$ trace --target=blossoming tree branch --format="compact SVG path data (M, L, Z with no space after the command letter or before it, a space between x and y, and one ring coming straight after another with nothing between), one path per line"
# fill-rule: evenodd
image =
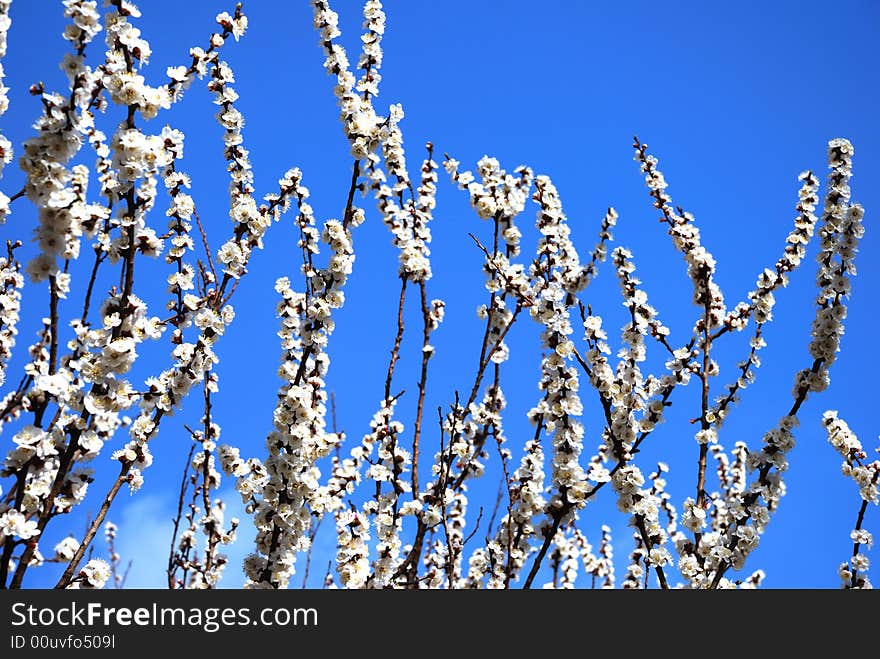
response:
M309 201L308 174L293 165L269 191L256 192L234 71L223 57L249 27L241 5L218 15L214 29L163 75L144 69L152 50L137 26L141 11L128 0L62 0L68 49L61 63L69 85L60 91L32 85L38 111L33 136L17 146L0 136L2 163L16 161L26 177L22 189L0 192L0 220L9 236L0 259L0 410L4 447L0 501L0 588L21 588L46 563L61 563L58 589L123 585L125 565L114 545L119 529L110 519L121 492L137 492L149 476L155 442L176 442L186 459L176 510L169 511L168 588L215 588L229 562L224 552L232 541L253 543L244 565L247 588L287 588L309 564L320 523L334 526L337 549L324 578L325 588L571 588L587 579L593 586L726 588L759 586L765 574L748 560L784 499L788 459L804 401L828 388L844 328L864 212L851 198L853 147L845 138L828 142L828 174L802 172L790 231L744 300L731 300L716 282L716 263L692 215L673 200L657 159L638 138L632 146L652 204L691 281L694 323L687 336L675 336L652 305L638 275L636 255L613 240L619 214L611 207L598 222L593 246L575 245L559 192L550 178L523 165L510 171L488 156L469 169L434 145L405 150L402 105L379 102L386 18L379 0L365 1L360 51L351 60L340 40L339 18L326 0L311 0L314 22L350 154L350 181L338 218L319 219ZM331 368L329 347L359 249L358 227L383 221L398 252L398 316L383 380L385 392L365 433L352 438L337 429L327 378ZM227 329L235 320L234 299L248 295L248 267L280 222L294 228L289 274L275 283L281 354L276 404L263 445L220 443L220 425L228 411L214 404ZM473 368L460 367L458 391L439 409L429 409L427 394L446 303L432 296L431 226L443 173L473 207L472 246L483 258L485 301L476 312L483 329ZM786 408L750 441L722 447L718 431L756 375L775 303L815 242L817 273L811 337ZM228 173L228 218L200 217L191 190L182 131L173 128L174 109L192 85L205 85L214 98ZM877 504L880 468L837 412L829 411L821 422L853 481L853 551L838 570L846 588L869 588L867 504ZM694 470L672 474L665 463L643 464L638 455L684 387L699 389L699 404L680 433L692 438ZM611 521L592 539L582 528L599 496L612 497L634 531L622 580L615 577ZM532 375L537 385L529 436L505 432L505 388ZM531 322L540 330L540 371L529 375L506 368L515 328ZM504 482L491 516L471 504L468 488L492 469ZM228 519L219 488L229 478L251 517L257 537L238 538L240 519ZM164 300L149 304L140 284L147 261L163 262L168 281ZM748 333L750 351L734 366L716 361L716 346L734 333ZM417 336L418 383L404 388L396 368L411 334ZM601 273L619 280L620 300L595 299L589 285ZM36 338L18 336L20 314L29 307L46 314ZM623 303L627 320L621 328L608 328L599 311ZM684 481L692 495L675 504L666 489L668 477ZM11 0L0 0L0 57L5 51ZM523 246L521 223L533 220L539 239L533 252ZM151 344L165 350L166 364L138 362ZM28 351L23 373L6 372L13 351ZM64 527L79 506L90 510L85 528ZM201 414L199 425L174 425L182 408ZM19 205L35 207L35 227L17 219ZM407 299L420 309L417 325L404 322ZM54 527L68 535L52 547L42 540ZM665 357L659 373L648 370L648 352ZM596 399L603 414L589 417L582 402ZM32 239L37 255L19 260L20 247ZM100 543L109 543L109 562L91 556ZM613 353L608 334L619 330L622 350ZM96 491L98 473L110 473L109 486ZM8 107L5 87L0 87L0 114ZM136 361L151 374L134 378Z

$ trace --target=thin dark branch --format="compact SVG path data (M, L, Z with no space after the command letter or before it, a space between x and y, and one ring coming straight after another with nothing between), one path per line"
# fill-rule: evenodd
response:
M177 536L179 531L179 527L183 514L184 502L189 480L188 476L196 446L193 440L184 465L179 492L178 504L175 517L173 521L173 530L169 552L167 569L168 589L176 589L176 584L174 575L176 571L177 543ZM191 430L189 434L193 434Z

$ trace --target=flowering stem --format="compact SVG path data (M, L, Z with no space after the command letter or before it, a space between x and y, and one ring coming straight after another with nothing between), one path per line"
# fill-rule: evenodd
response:
M863 527L864 517L871 497L863 498L858 514L854 534L855 538L852 554L853 559L857 557L860 551L861 545L859 534ZM852 575L850 581L850 588L863 587L866 579L860 579L858 570L853 560L852 562ZM875 462L874 474L870 481L872 487L875 487L880 479L880 464Z
M525 528L525 521L517 522L516 532L511 534L508 529L506 550L507 552L507 559L505 567L505 580L504 585L505 589L509 589L513 576L514 565L513 560L513 547L520 544ZM533 437L533 445L538 443L544 428L544 418L542 413L536 420L536 426L535 433ZM509 500L508 511L508 521L513 519L512 512L513 502L512 502L510 481L508 477L508 496ZM545 393L544 401L548 395Z
M82 542L56 585L54 589L65 589L71 582L79 564L105 518L120 488L127 480L128 473L131 468L131 463L126 461L122 463L120 472L107 494L95 518L91 524Z
M752 337L752 345L747 359L742 362L739 367L740 371L740 375L736 381L727 387L728 393L718 404L715 410L716 418L713 425L720 425L721 421L724 417L727 409L736 399L738 393L745 385L753 375L752 369L756 364L756 358L759 343L762 339L763 328L765 323L758 322ZM713 341L717 334L709 336Z
M867 499L863 499L858 514L855 529L857 531L861 531L868 503L869 503ZM853 569L850 585L854 588L856 587L857 583L858 570ZM855 558L859 553L861 543L855 540L853 548L852 557ZM876 471L873 480L876 484L880 471Z
M177 584L174 575L177 568L176 560L177 550L177 537L180 523L182 519L185 495L187 490L187 485L190 466L195 450L195 441L191 446L184 464L184 468L182 476L179 494L177 510L173 523L173 531L171 540L167 570L168 584L168 589L175 589Z
M324 518L323 516L319 516L314 526L309 533L309 547L307 551L306 556L304 571L301 588L306 589L310 572L310 568L315 538L319 530Z
M203 452L202 475L202 499L204 513L206 518L205 529L208 537L204 563L201 571L209 588L214 588L214 583L208 578L214 569L216 547L220 540L220 531L217 527L218 523L217 518L213 513L210 496L211 488L211 456L215 438L211 417L212 413L211 384L210 372L205 371L203 375L204 409L203 440L205 444Z
M72 433L71 439L61 459L49 493L38 516L37 525L41 535L48 523L52 518L55 500L61 490L78 446L79 433ZM24 575L30 564L31 559L36 548L36 543L31 543L25 549L20 559L10 585L11 588L20 588ZM21 471L25 477L31 463L27 463ZM21 487L23 492L24 480L22 479ZM97 533L97 526L93 531Z
M654 543L652 543L645 526L645 516L637 514L634 517L637 530L638 530L645 547L645 551L649 552ZM658 580L662 589L666 590L669 588L667 580L662 566L658 564L653 566L657 574Z
M75 571L102 523L122 484L127 481L128 474L132 467L132 462L126 459L122 461L122 466L120 474L114 482L106 495L98 514L90 525L77 551L64 574L55 588L65 588L69 583L70 576ZM150 437L158 432L159 424L164 415L164 410L157 409L152 419L153 427L150 433Z
M129 303L134 283L134 263L137 252L135 240L135 228L134 219L138 207L133 184L125 195L126 203L126 212L131 222L128 228L128 245L125 251L125 259L122 274L122 292L119 305L121 321L112 331L111 340L119 338L126 320L134 308ZM55 501L76 461L75 457L83 429L72 428L69 432L69 442L61 459L48 495L38 516L37 524L41 534L53 516ZM50 373L54 373L55 364L53 360L57 360L57 293L54 276L50 280L50 292L55 299L50 308L54 307L54 321L50 317ZM37 547L36 543L31 543L24 551L16 569L11 585L12 588L19 588ZM127 108L126 128L135 129L134 118L136 106L130 104ZM86 429L94 423L94 416L85 411L81 414ZM100 521L97 526L93 524L90 530L89 544L98 530ZM132 70L131 54L125 49L127 69ZM107 385L93 385L92 390L96 392L105 390ZM45 404L40 411L40 418L45 408Z
M794 402L787 415L793 417L797 415L809 392L809 384L803 384L797 391ZM748 522L752 515L749 508L758 498L758 494L750 493L745 498L744 505L745 513L743 517L737 520L737 525L740 526ZM710 589L716 589L725 573L731 566L730 561L723 561L719 566L711 583ZM766 485L771 466L768 462L760 468L758 482L762 485ZM825 364L825 359L816 359L809 372L813 375L818 374ZM738 543L738 539L736 535L728 544L727 548L732 551Z

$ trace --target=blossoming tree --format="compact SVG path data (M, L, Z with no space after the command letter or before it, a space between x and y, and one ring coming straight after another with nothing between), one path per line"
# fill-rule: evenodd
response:
M0 136L2 163L16 159L25 176L23 189L0 195L0 218L10 236L1 258L0 376L5 453L0 518L0 586L17 589L46 562L63 565L57 588L96 587L124 582L109 514L121 492L139 490L167 425L187 458L173 522L166 577L169 588L214 588L220 583L230 542L254 542L244 567L248 588L287 588L298 566L309 563L317 527L325 520L335 525L337 551L323 581L328 588L573 588L584 574L601 587L757 587L764 573L748 561L783 497L798 414L808 397L826 390L840 345L864 212L851 198L853 146L845 139L830 140L824 193L819 172L803 171L792 225L777 260L758 275L753 291L731 303L716 280L716 260L703 242L695 217L673 202L657 159L638 138L632 146L654 208L687 269L696 319L687 337L675 337L648 299L630 249L613 245L618 212L608 207L591 248L577 245L552 178L522 166L508 172L496 158L483 157L472 170L428 144L412 168L404 146L401 104L379 104L385 18L380 0L365 1L360 53L351 61L340 40L339 17L325 0L310 1L351 160L349 189L339 218L320 220L309 201L308 173L291 167L262 198L256 192L233 70L222 55L249 27L241 5L217 16L215 32L162 76L146 75L152 48L136 26L141 11L127 0L110 0L102 13L94 0L64 0L67 89L30 88L41 103L34 136L18 146ZM356 438L338 430L328 378L333 333L355 265L358 227L381 219L398 253L398 309L383 393L367 432ZM220 443L220 424L228 411L214 405L226 331L235 320L234 299L247 294L247 271L278 223L287 223L296 234L295 261L275 286L281 355L275 409L264 445ZM475 369L461 368L458 390L436 411L427 405L435 349L431 340L445 318L446 301L432 297L431 227L442 172L473 208L473 249L482 254L486 300L477 311L483 327ZM759 440L723 447L718 431L755 377L775 299L818 242L812 337L804 367L795 373L790 407ZM149 120L169 117L192 85L205 85L215 100L229 179L229 223L201 220L190 192L182 131ZM852 557L839 569L845 588L870 587L866 511L878 498L879 467L836 412L827 412L822 423L862 497L854 521ZM696 461L693 494L676 506L667 490L667 464L642 464L637 457L682 388L700 391L690 427ZM530 322L540 333L540 366L528 437L504 431L512 331ZM589 541L581 524L604 489L634 529L625 577L616 582L610 525ZM619 302L591 296L590 284L603 268L616 276L626 317L617 354L600 311ZM503 485L489 520L469 500L470 488L489 471L500 473ZM240 539L240 519L228 519L219 487L231 478L257 533ZM30 346L17 345L21 307L42 305L46 294L49 313ZM81 505L94 510L85 528L48 547L43 538ZM717 344L744 331L750 335L748 354L732 369L717 359ZM414 331L419 378L414 390L401 391L398 363ZM165 300L148 301L137 276L164 262ZM202 418L181 440L175 414L194 407ZM0 57L5 53L11 1L0 0ZM13 349L29 351L23 374L6 374ZM110 544L110 563L89 556L101 531ZM538 238L534 251L524 246L522 226L531 212ZM36 209L36 227L16 223L18 205ZM37 252L23 263L17 255L31 228ZM158 346L170 360L164 369L140 357ZM96 472L113 472L107 491L92 492ZM417 328L404 321L407 299L418 307ZM596 399L602 415L589 417L582 401ZM648 353L663 355L664 368L651 370ZM2 87L0 114L9 105Z

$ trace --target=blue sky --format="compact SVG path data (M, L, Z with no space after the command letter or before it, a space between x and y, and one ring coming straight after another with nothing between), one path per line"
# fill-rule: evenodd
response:
M839 474L839 458L827 443L819 421L823 409L838 408L866 445L877 446L873 376L880 364L874 344L874 304L880 278L874 211L880 207L880 134L872 117L880 95L874 49L880 26L880 5L872 2L609 3L391 0L385 4L388 17L380 104L402 103L406 112L403 129L413 174L428 139L470 168L486 153L511 169L522 163L554 178L582 254L590 248L607 205L621 213L615 241L630 248L652 302L681 344L696 316L684 265L656 218L630 147L636 133L659 158L674 200L695 214L706 245L718 259L718 279L732 305L752 289L757 273L777 260L794 217L799 171L812 169L824 177L826 140L845 136L855 144L854 198L867 208L866 227L842 353L832 372L832 389L804 405L785 500L747 568L766 570L768 586L837 586L836 567L852 551L849 536L859 503L855 486ZM234 70L259 194L273 191L278 177L293 164L302 168L318 218L338 217L344 206L351 164L307 4L263 1L248 5L249 33L222 51ZM298 272L294 235L288 222L271 229L235 301L238 318L218 348L221 391L216 401L224 441L239 445L244 456L262 456L278 383L274 279ZM332 342L329 386L336 394L340 427L358 442L380 402L398 295L395 252L370 200L365 200L369 221L354 234L357 260ZM463 195L441 178L434 232L432 296L447 300L447 318L436 336L427 410L451 402L454 391L472 381L482 328L473 310L485 300L478 252L466 234L489 230L469 209ZM793 373L807 365L815 267L809 259L778 298L775 323L768 329L763 368L721 433L722 445L746 440L752 447L789 407ZM153 447L157 459L140 494L120 497L110 516L121 528L122 558L135 560L130 585L162 586L175 490L189 441L181 424L200 415L194 407L164 426ZM39 107L26 88L38 79L59 90L65 83L57 64L66 50L60 2L15 0L5 66L12 105L0 125L16 146L29 136ZM193 194L215 249L228 233L222 141L209 94L196 83L183 102L148 125L157 132L166 121L187 134L183 169L193 176ZM234 3L153 0L142 3L141 29L155 50L146 74L155 85L169 65L184 64L189 46L205 44L216 14ZM685 420L695 415L696 387L676 393L669 421L654 434L638 459L647 473L658 458L670 462L669 487L678 506L695 488L697 449ZM536 327L521 321L511 342L512 358L504 367L508 434L516 457L529 432L524 413L537 401L539 350ZM633 543L608 491L582 514L583 528L596 543L602 522L613 528L620 576ZM613 270L605 267L587 296L611 330L625 322ZM47 303L43 287L27 286L19 341L9 380L15 377ZM80 512L50 527L46 552L66 532L80 532L106 485L100 478ZM399 385L415 392L421 338L414 331L404 342ZM359 44L359 2L335 2L349 53ZM720 385L734 379L734 365L748 352L745 333L722 348ZM472 508L491 507L500 480L496 463L472 490ZM0 237L26 239L34 222L31 210L18 205ZM140 281L148 300L162 304L161 267L146 266ZM243 526L225 584L240 584L237 562L247 551L253 533ZM587 449L599 442L599 408L587 392ZM333 549L333 534L321 533L314 563L321 574ZM7 195L19 190L22 177L12 164L1 182ZM54 583L52 566L31 572L32 586ZM399 405L409 426L416 405L412 392ZM535 209L529 206L519 225L531 229ZM414 299L406 314L415 328L418 311ZM867 523L879 531L877 511L872 508ZM524 246L534 246L534 230L525 231ZM109 452L93 466L107 466ZM423 445L427 457L438 447Z

